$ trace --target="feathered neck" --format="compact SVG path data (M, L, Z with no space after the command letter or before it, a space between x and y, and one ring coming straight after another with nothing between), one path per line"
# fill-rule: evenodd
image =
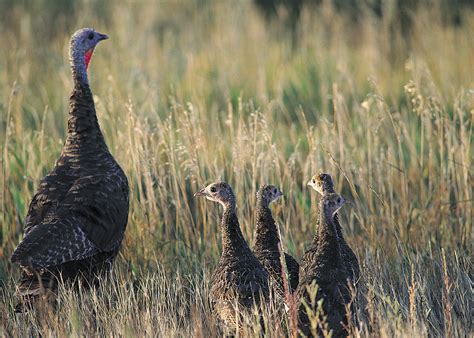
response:
M257 199L256 223L256 227L255 250L268 250L276 252L279 250L278 245L280 241L278 230L277 226L273 217L267 201L263 199Z
M221 222L222 248L222 255L230 255L248 250L250 250L246 241L244 238L240 228L240 226L236 212L236 208L235 203L231 203L224 205L224 210Z
M85 52L74 43L76 42L71 42L69 53L71 69L72 70L73 78L75 86L79 84L84 86L84 85L88 87L88 81L87 68L93 53L93 48Z
M337 228L334 217L330 211L325 207L323 201L320 204L320 222L318 232L319 244L318 242L320 252L325 255L329 255L334 258L333 262L339 262L341 258L339 238Z
M320 207L318 200L315 204L316 205L316 209L315 213L316 217L316 232L313 241L316 244L319 239L319 226L321 222L321 219L322 207ZM333 223L334 223L336 228L337 234L340 239L343 238L342 231L338 218L338 214L337 213L332 216ZM326 193L335 193L334 189L330 189L326 191L328 192ZM323 199L321 198L320 202Z
M98 149L107 150L107 147L98 123L93 97L89 85L87 75L87 66L85 53L73 43L71 43L70 52L70 61L74 84L74 88L70 97L68 127L68 133L65 145L64 152L74 155L74 154L87 152L88 153L97 152ZM92 53L92 49L88 52Z

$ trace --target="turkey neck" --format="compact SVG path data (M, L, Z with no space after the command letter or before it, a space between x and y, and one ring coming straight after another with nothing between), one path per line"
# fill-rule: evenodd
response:
M239 222L237 217L236 212L235 204L230 204L225 206L224 207L224 211L221 222L222 247L223 249L222 255L227 255L236 253L240 253L244 251L250 251L241 231Z
M86 152L88 155L95 154L102 151L108 151L101 131L99 126L92 94L88 81L84 53L72 50L71 53L71 66L74 84L74 89L70 97L68 127L68 132L64 151L72 155Z
M318 252L327 257L331 257L335 263L339 263L341 259L340 250L339 237L337 233L337 227L334 218L328 210L322 205L320 209L320 222L318 231L319 243Z
M261 199L257 199L257 210L256 214L257 218L256 223L256 231L255 250L269 250L273 252L279 252L279 248L278 245L280 241L277 227L269 207L269 204Z
M316 234L314 239L313 242L317 242L319 237L319 227L321 220L320 222L321 217L320 214L322 214L321 210L318 203L314 203L318 206L316 209ZM343 238L342 229L339 222L338 218L338 214L336 214L332 217L335 225L337 234L340 239L342 239ZM334 189L332 187L328 187L324 194L335 193Z

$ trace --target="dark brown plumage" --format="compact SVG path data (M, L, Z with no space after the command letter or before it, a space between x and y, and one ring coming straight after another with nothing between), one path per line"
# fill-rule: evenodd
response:
M296 294L299 299L305 302L315 311L316 309L316 304L311 305L311 298L308 289L314 287L313 283L317 284L316 302L323 299L323 306L324 316L327 316L327 322L330 330L333 330L333 337L345 336L346 332L343 325L346 323L346 305L350 303L351 297L348 285L348 275L341 252L341 248L334 220L334 215L344 203L344 199L340 196L333 193L324 195L320 202L320 224L318 229L319 237L317 248L311 247L311 255L306 255L306 260L302 263L300 271L300 279ZM312 336L307 310L302 302L299 311L299 322L301 331L307 336ZM321 328L317 328L318 334L321 334Z
M286 271L282 267L280 253L282 252L280 235L276 224L273 218L272 213L269 207L270 203L282 196L281 190L272 185L263 185L257 193L256 226L256 235L255 244L253 250L255 255L265 268L269 274L272 284L272 288L276 291L277 295L285 299L285 290L283 282L282 272L286 274ZM291 255L284 253L284 257L289 276L288 275L289 291L291 292L295 291L298 284L299 264Z
M218 182L209 185L198 192L194 196L202 196L212 201L220 203L224 209L220 225L222 238L222 255L212 276L211 283L210 297L212 310L226 331L233 333L238 329L241 318L240 314L249 311L252 307L268 300L269 290L267 272L252 252L242 234L236 212L235 198L231 188L226 182Z
M356 285L360 278L360 268L358 260L353 250L349 246L345 240L343 235L341 226L339 222L337 213L334 218L334 219L341 249L341 253L351 282ZM333 181L329 174L320 173L322 174L314 175L308 183L312 188L323 196L328 194L335 193ZM319 233L317 230L313 240L313 244L311 248L317 248ZM302 258L302 262L306 260L315 253L309 250ZM317 228L318 230L320 217L317 217Z
M129 189L126 176L108 149L98 123L92 95L87 78L87 66L95 46L108 37L89 28L85 28L76 32L71 39L70 50L74 87L70 100L70 107L67 137L62 152L53 169L41 182L37 192L31 201L25 223L24 237L14 252L11 259L13 263L17 263L23 268L23 274L18 286L18 294L23 302L28 302L48 289L54 289L60 273L64 281L84 276L86 281L111 265L118 252L127 224L129 204ZM22 309L21 303L17 310Z

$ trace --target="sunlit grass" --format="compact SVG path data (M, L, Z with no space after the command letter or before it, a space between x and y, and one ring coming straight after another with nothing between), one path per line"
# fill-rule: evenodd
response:
M340 211L345 236L360 259L367 288L367 311L354 334L381 336L462 335L472 331L472 225L474 217L472 180L474 88L472 67L474 19L472 12L463 13L463 26L455 27L442 24L436 6L416 11L412 34L405 38L388 20L367 16L357 25L327 6L320 12L303 11L296 50L290 41L274 32L278 29L262 20L250 2L220 1L186 6L182 3L138 3L107 6L107 14L93 2L86 2L68 17L58 16L55 30L41 23L34 11L13 11L11 23L1 23L0 56L1 223L0 280L3 285L0 310L4 335L51 334L196 335L217 334L207 300L209 277L220 254L219 207L192 198L193 191L215 179L229 180L237 196L239 216L244 234L252 244L256 190L263 181L280 186L286 197L273 207L287 249L299 258L314 235L314 196L305 185L314 172L326 171L333 175L338 190L352 202ZM17 317L12 313L14 281L20 271L7 260L20 238L28 204L40 180L54 164L65 138L69 93L72 87L67 58L67 45L70 34L81 26L92 26L112 37L97 48L89 71L98 115L107 143L129 178L132 196L127 234L112 282L93 292L64 292L56 310L37 318L32 315Z

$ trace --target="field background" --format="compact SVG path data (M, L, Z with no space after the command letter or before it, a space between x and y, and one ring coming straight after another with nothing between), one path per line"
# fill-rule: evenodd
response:
M367 289L366 311L358 326L350 328L355 336L462 336L474 334L473 267L473 221L474 7L467 1L297 1L301 7L286 6L284 1L242 1L52 1L0 0L0 138L1 164L0 187L0 335L102 335L212 336L218 333L207 302L210 274L220 255L219 206L192 197L199 187L218 179L229 180L237 196L239 217L245 237L253 243L255 192L264 181L280 186L286 196L272 207L282 233L285 249L300 258L315 232L314 208L317 196L305 186L313 173L328 172L335 178L337 189L352 202L340 211L346 239L359 257ZM79 292L68 289L60 295L58 309L22 316L14 316L14 281L20 274L8 259L21 238L24 216L40 179L50 170L59 154L65 138L69 96L72 84L67 55L69 37L77 28L91 26L111 37L97 48L88 71L98 115L108 146L130 179L131 207L126 237L110 283L98 290ZM269 335L280 336L283 329L275 325Z

